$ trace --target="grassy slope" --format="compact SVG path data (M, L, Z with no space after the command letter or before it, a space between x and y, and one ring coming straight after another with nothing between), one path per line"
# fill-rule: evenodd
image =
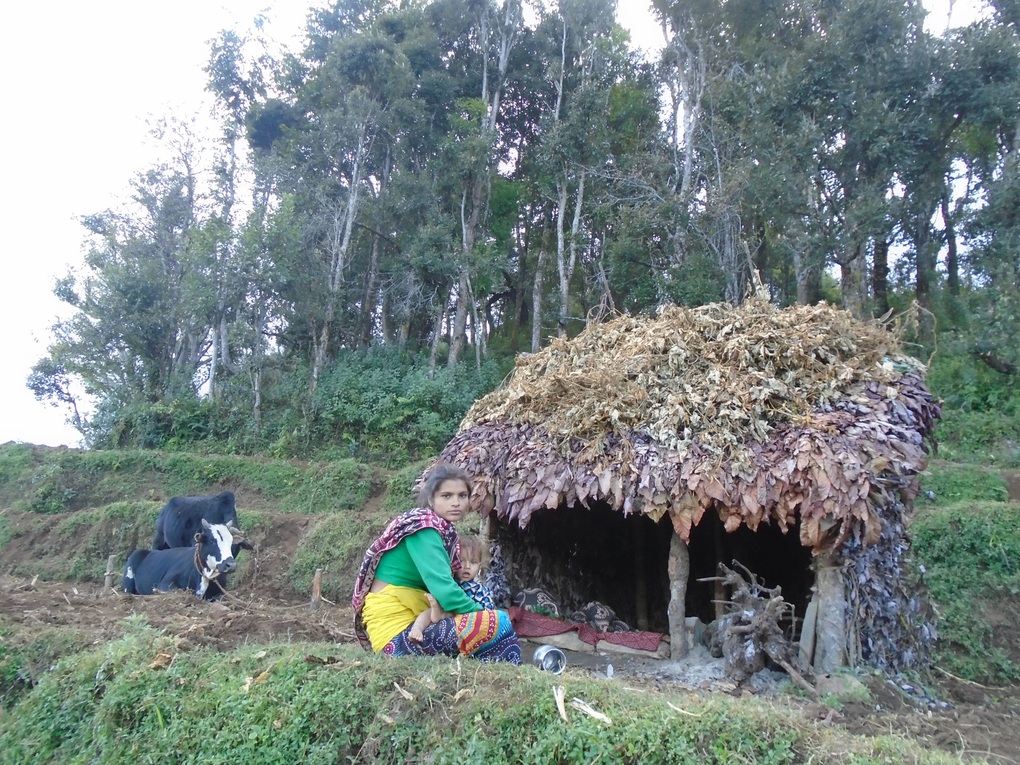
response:
M254 647L228 654L199 651L180 653L167 671L150 668L160 651L174 653L166 638L140 624L129 638L63 659L55 669L30 678L39 687L26 694L23 673L26 666L46 667L83 646L71 637L48 636L45 643L21 645L16 653L0 641L0 683L8 712L0 721L0 762L118 763L132 761L226 762L242 757L262 762L408 761L408 753L433 751L433 761L601 762L949 762L898 740L858 739L817 727L789 711L739 699L674 696L604 685L579 677L566 677L567 699L578 696L613 718L612 729L573 709L566 724L556 714L549 678L534 671L441 662L384 662L344 647L307 645ZM67 536L95 535L96 553L113 539L122 547L150 533L156 512L167 496L231 489L237 493L243 526L256 529L271 512L312 514L317 520L295 555L290 576L305 580L325 562L346 558L346 580L377 527L409 501L408 488L420 465L388 477L355 462L311 464L183 454L78 452L7 445L0 447L0 506L38 515L42 525L62 510L57 527ZM960 674L988 680L1012 679L1017 665L963 629L974 619L954 619L948 603L1000 598L1015 585L1020 540L1006 532L1017 506L1004 503L1004 483L988 470L937 463L923 481L937 495L934 503L923 502L914 529L915 549L944 617L942 663ZM53 578L97 580L99 554L92 563L58 559L45 574ZM225 728L213 750L200 733L214 713ZM23 543L0 513L0 552ZM302 659L309 654L339 659L328 667ZM181 759L171 753L188 741ZM956 574L963 567L971 574L966 581Z

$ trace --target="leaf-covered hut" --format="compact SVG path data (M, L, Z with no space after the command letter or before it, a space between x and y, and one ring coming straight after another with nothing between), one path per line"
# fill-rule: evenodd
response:
M438 459L463 466L476 477L472 498L499 549L513 588L542 586L571 609L596 598L642 629L669 630L675 657L686 652L685 617L715 618L722 593L698 579L715 576L719 564L738 560L770 586L779 586L796 611L795 628L808 659L819 669L858 661L899 670L923 660L932 636L921 601L908 585L906 525L939 409L924 385L924 365L903 353L896 328L859 320L829 305L779 307L754 298L737 307L719 303L694 309L664 307L655 318L620 318L589 326L573 340L556 340L539 353L521 355L505 385L476 402Z

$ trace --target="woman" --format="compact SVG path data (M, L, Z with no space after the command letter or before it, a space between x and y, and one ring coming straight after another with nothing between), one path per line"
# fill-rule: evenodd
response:
M502 611L484 609L467 595L454 579L454 571L460 569L457 532L454 525L469 509L471 486L469 474L457 467L440 463L429 475L421 491L421 507L407 511L393 520L367 551L355 587L352 601L355 617L355 631L364 646L389 655L465 655L484 661L505 661L520 665L521 655L519 642L508 615ZM425 594L430 593L443 609L453 615L424 628L422 641L411 641L409 634L416 617L430 605Z

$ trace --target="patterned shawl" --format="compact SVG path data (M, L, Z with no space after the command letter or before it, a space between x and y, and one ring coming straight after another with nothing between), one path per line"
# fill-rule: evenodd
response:
M439 532L445 548L451 559L451 570L455 571L461 568L459 553L459 539L454 525L439 516L431 508L414 508L396 517L366 551L355 585L352 598L355 634L362 646L370 650L371 646L362 618L362 609L367 595L374 581L376 572L383 555L394 548L405 538L423 529L434 529Z

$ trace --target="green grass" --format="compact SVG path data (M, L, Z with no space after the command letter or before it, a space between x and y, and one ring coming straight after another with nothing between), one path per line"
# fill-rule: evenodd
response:
M1020 416L997 411L968 411L943 407L942 420L938 423L935 433L939 446L939 458L956 462L969 462L980 465L1008 468L1020 467Z
M103 506L129 497L164 502L171 496L213 493L226 488L255 498L279 512L310 514L334 512L359 508L380 486L377 482L378 471L348 458L319 464L234 456L136 450L124 451L87 451L48 449L14 444L0 445L0 505L43 514L56 514Z
M995 470L975 465L950 463L937 461L931 463L928 468L921 476L922 495L917 501L923 506L926 502L925 491L934 491L936 503L943 504L965 501L986 501L1005 502L1008 497L1007 485L1001 474Z
M322 569L322 593L327 599L344 601L348 598L364 552L390 520L390 516L378 510L374 512L341 512L318 520L303 542L291 564L288 577L297 591L305 592L309 590L316 569Z
M27 638L20 636L17 629L5 627L0 619L0 708L9 709L29 691L59 659L93 648L95 636L91 631L63 628L47 628L34 632Z
M911 525L914 558L924 569L931 597L940 612L940 640L936 647L938 663L952 673L974 681L996 685L1020 682L1020 665L996 638L1015 642L1015 635L996 635L984 615L1000 610L1009 602L1020 611L1020 508L1015 504L987 502L925 507Z
M229 653L212 651L177 652L172 640L136 621L127 637L60 662L0 720L0 750L5 761L25 765L94 765L173 762L185 764L246 762L318 765L346 762L404 763L408 762L619 763L670 763L783 765L787 763L958 763L948 754L924 751L914 743L892 736L861 738L806 720L800 712L757 700L666 692L649 694L570 673L553 679L534 668L434 659L388 660L349 646L297 644L246 647ZM564 685L567 721L557 713L552 687ZM576 697L610 719L604 723L569 704ZM162 652L174 658L157 669L153 661Z

